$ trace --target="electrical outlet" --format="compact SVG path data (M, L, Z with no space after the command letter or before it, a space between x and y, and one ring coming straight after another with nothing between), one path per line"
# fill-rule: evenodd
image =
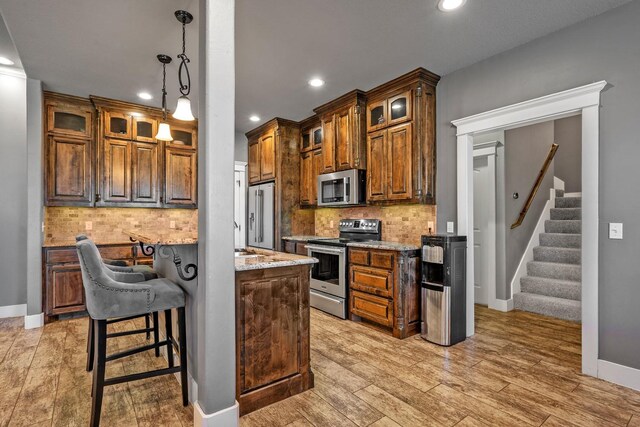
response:
M429 232L429 233L433 233L434 231L434 222L432 221L428 221L427 224Z
M447 222L447 233L454 233L454 222Z
M623 224L621 223L609 223L609 239L623 239Z
M85 230L92 230L92 221L86 221L85 224Z
M334 222L332 219L330 222L330 228L332 228L333 230L334 226Z
M170 221L169 226L170 229L174 229L176 228L176 224L175 221Z

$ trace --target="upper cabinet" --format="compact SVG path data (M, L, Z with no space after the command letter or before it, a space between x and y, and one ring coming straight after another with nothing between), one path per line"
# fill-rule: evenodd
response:
M297 123L288 121L281 119L274 119L264 125L247 133L249 149L248 176L250 184L274 180L277 175L278 148L281 141L280 131L282 126L289 127L291 123L295 123L296 141L295 151L299 151L297 137L299 134Z
M367 92L366 125L368 134L367 143L368 168L367 173L367 198L370 203L388 204L401 202L435 204L435 177L436 173L435 150L435 89L440 77L422 68L420 68Z
M155 137L157 133L158 127L158 122L156 119L149 117L139 116L135 115L137 116L133 116L132 126L132 130L133 134L132 139L136 141L154 143L156 142Z
M93 194L94 170L93 166L94 146L94 122L95 112L89 100L76 97L45 92L44 97L46 116L46 133L44 137L45 167L45 206L91 206L93 202Z
M317 116L313 116L300 122L301 133L300 146L300 204L302 207L313 206L317 205L317 177L323 171L322 128L320 122Z
M351 169L366 169L366 123L365 114L366 98L364 92L358 90L354 90L314 110L321 120L322 154L323 164L322 173Z

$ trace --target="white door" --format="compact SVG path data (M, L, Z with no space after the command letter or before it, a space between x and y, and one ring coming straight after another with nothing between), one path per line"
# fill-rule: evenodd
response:
M474 278L475 304L488 305L488 296L489 264L493 258L489 252L487 241L490 217L490 204L495 203L492 199L489 186L491 185L490 174L490 170L487 156L474 157L474 203L473 207L474 219Z
M235 247L238 248L244 248L246 245L246 194L247 190L246 188L245 167L242 165L236 164L234 175L234 225Z

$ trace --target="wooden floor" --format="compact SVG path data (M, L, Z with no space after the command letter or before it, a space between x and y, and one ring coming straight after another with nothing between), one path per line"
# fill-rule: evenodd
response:
M450 348L435 346L415 337L400 341L360 324L339 320L312 309L312 364L316 382L314 389L247 415L240 420L243 427L258 426L452 426L640 426L640 393L580 374L580 325L522 312L500 313L476 307L477 332L474 337ZM0 319L0 425L86 426L89 420L91 375L85 372L86 319L74 319L48 324L43 329L24 331L21 319ZM103 426L125 426L192 425L192 408L181 407L179 385L173 377L167 376L108 387L103 408ZM161 366L163 361L145 353L111 363L107 374L116 375ZM122 337L108 341L113 350L130 346L144 338ZM117 330L133 328L131 324L115 324Z

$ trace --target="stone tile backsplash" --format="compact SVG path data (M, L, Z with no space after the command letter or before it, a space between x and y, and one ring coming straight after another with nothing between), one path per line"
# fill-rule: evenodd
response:
M174 230L170 228L170 222L175 220L175 230L191 232L197 232L198 214L197 209L162 209L140 208L100 208L78 207L46 207L44 214L44 246L63 246L75 244L75 236L80 233L85 233L99 244L124 243L129 242L129 237L122 232L126 230L136 230L140 231L151 230L157 232L171 234ZM91 230L86 230L86 222L91 222Z

